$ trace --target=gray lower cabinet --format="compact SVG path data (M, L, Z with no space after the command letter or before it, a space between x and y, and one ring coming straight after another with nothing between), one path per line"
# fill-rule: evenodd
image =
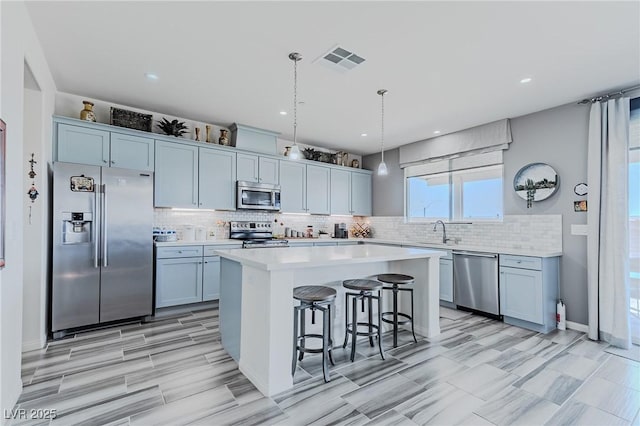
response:
M220 290L220 256L209 256L204 258L202 284L202 301L219 300Z
M185 258L178 258L158 259L156 262L156 308L185 304L194 303L202 301L202 276L203 270L202 266L203 262L202 257L187 257Z
M559 261L557 257L547 258L507 255L500 255L499 259L500 265L500 309L506 323L512 324L540 332L546 333L556 328L556 310L558 281Z
M440 258L439 262L439 266L440 281L439 285L440 291L440 298L441 302L447 302L453 304L454 300L453 281L453 260L450 258ZM447 306L449 305L445 303L440 303Z
M234 249L242 246L238 244L218 245L165 246L156 248L156 274L155 278L156 296L156 308L209 301L219 299L220 295L220 257L215 255L215 251L221 249Z

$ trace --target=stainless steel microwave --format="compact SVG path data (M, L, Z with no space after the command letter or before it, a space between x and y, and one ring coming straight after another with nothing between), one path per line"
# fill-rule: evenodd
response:
M240 209L261 210L280 211L281 206L280 197L280 185L266 184L244 181L237 181L237 203L236 207Z

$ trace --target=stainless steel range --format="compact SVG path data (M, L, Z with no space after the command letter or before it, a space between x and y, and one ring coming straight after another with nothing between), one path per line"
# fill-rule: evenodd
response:
M243 248L263 248L288 247L288 240L276 239L273 238L272 225L270 222L255 222L242 221L238 222L230 222L230 239L237 239L243 241Z

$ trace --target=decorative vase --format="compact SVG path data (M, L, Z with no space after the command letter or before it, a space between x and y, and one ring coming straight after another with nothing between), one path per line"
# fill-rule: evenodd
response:
M218 141L220 145L227 146L229 146L228 132L229 131L225 129L221 129L220 132L220 136Z
M96 118L95 114L92 109L94 105L95 104L91 102L86 100L83 100L84 108L80 113L80 119L82 120L96 122Z
M285 152L282 154L286 157L288 157L291 151L291 146L286 146L285 148Z
M195 130L195 141L200 141L200 128L196 127Z
M210 136L211 127L210 125L206 125L205 127L206 131L206 141L207 143L211 143L211 134Z

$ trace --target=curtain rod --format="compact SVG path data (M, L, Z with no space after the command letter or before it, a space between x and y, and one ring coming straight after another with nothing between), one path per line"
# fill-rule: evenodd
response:
M610 98L617 96L621 96L625 93L638 89L640 89L640 84L632 87L624 89L614 92L585 99L578 102L578 104L585 104L598 102L603 100L607 100Z

